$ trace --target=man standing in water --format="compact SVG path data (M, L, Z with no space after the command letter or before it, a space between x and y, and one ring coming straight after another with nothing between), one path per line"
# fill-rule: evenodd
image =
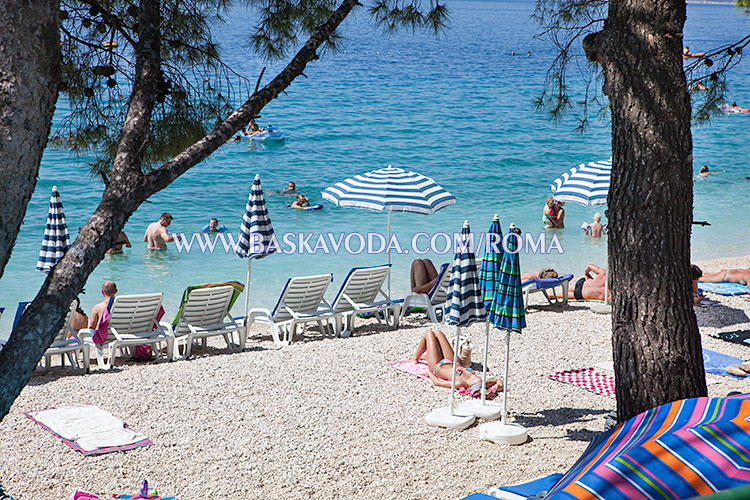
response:
M159 221L151 223L146 230L143 241L148 242L148 250L166 250L167 246L166 243L174 240L174 238L169 235L166 228L170 225L173 218L169 212L164 212L161 216Z

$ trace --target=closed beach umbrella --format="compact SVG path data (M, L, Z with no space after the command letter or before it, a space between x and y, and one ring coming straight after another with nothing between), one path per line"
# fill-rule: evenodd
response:
M512 332L520 333L526 325L521 279L519 256L521 237L520 230L511 224L507 238L507 247L503 255L500 268L500 273L493 301L490 307L492 318L491 322L497 329L504 330L506 334L506 349L505 356L503 405L501 421L484 424L480 427L480 438L492 440L497 443L518 444L525 442L528 436L525 429L517 424L508 424L507 419L507 398L509 383L508 377L510 336Z
M750 484L750 423L750 395L739 395L722 398L692 398L665 404L642 413L595 437L575 464L545 496L545 500L604 499L620 500L633 499L688 499Z
M610 182L612 161L610 159L581 165L572 168L557 179L551 185L554 198L559 201L572 202L586 206L606 204Z
M456 326L453 367L458 367L458 352L460 341L461 328L477 321L484 321L486 317L485 307L479 286L475 257L473 251L469 222L465 220L461 232L462 246L457 249L451 268L451 277L448 287L446 302L446 323ZM454 411L455 395L456 369L453 369L452 382L449 407L432 411L426 418L428 424L442 427L455 428L464 428L472 424L474 420L474 415Z
M479 273L479 284L487 315L487 321L485 331L485 335L481 397L479 401L474 400L463 403L461 409L470 412L476 416L487 419L495 419L500 415L502 407L495 403L487 403L486 398L486 384L487 376L490 323L494 320L495 316L491 309L499 278L503 255L502 240L502 234L499 216L495 214L488 231L485 243L485 250Z
M488 321L492 321L493 315L490 309L490 305L494 297L500 272L500 267L503 255L503 251L501 241L502 237L502 233L500 225L499 216L495 213L487 234L487 241L485 241L485 249L479 273L479 283L485 305L488 315Z
M249 310L250 281L251 273L251 264L253 259L261 259L275 252L277 247L270 244L274 235L273 229L266 205L259 174L255 175L240 227L236 253L239 257L248 259L247 281L245 303L245 323L247 327L247 317Z
M40 271L47 272L59 261L70 246L70 241L61 199L56 186L52 186L49 208L44 235L36 269Z
M408 212L424 214L431 214L445 207L456 203L455 197L429 177L389 165L388 167L354 176L327 188L321 192L323 198L339 206L365 209L388 212L388 243L391 237L391 212ZM390 273L388 279L388 291L390 296ZM388 263L390 263L390 252L388 252Z

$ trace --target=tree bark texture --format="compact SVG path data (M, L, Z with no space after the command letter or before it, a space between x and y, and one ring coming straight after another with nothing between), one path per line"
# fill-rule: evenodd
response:
M40 161L46 145L56 104L60 72L59 19L59 0L5 0L0 11L0 236L0 278L8 261L36 183Z
M609 265L613 307L612 320L618 420L622 421L650 408L679 399L706 395L700 336L693 308L690 273L690 242L693 198L692 167L691 108L682 60L682 32L686 16L685 0L610 0L608 18L602 31L585 37L583 45L589 59L602 65L604 76L604 91L609 97L612 119L612 174L609 195Z
M143 144L148 140L151 110L160 75L158 60L159 33L158 28L158 0L141 0L140 29L136 68L136 79L110 181L103 194L101 202L68 251L52 270L33 302L23 314L4 349L0 353L0 419L6 415L15 399L28 381L37 363L61 326L69 305L83 288L90 274L103 258L132 214L149 196L166 187L183 173L206 158L242 128L268 103L283 91L302 73L309 62L318 58L317 51L357 4L357 0L346 0L310 38L283 71L211 132L184 152L147 175L141 172Z

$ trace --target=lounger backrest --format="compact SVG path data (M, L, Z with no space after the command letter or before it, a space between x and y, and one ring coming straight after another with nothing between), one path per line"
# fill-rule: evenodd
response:
M381 290L390 270L390 264L373 267L352 268L342 284L342 286L332 304L333 309L337 313L352 311L354 309L352 305L345 297L345 296L358 304L371 304L376 301L378 294Z
M316 312L320 305L328 286L332 279L332 274L319 275L291 278L287 282L276 305L272 311L272 315L275 321L284 321L292 318L292 315L288 312L286 308L293 310L296 314L310 314Z
M156 321L157 315L161 306L163 294L159 293L152 294L116 296L110 311L109 325L110 329L108 336L107 342L115 339L111 332L113 327L121 335L150 336Z
M69 336L71 332L76 333L72 330L71 326L74 315L78 305L78 299L75 299L71 304L66 315L64 320L63 325L53 341L53 344L58 342L65 341Z
M230 301L233 295L234 289L231 285L217 287L197 289L195 289L190 292L188 299L184 306L181 318L175 330L176 335L185 335L189 333L188 324L197 327L204 327L211 326L223 323L224 319L227 315Z
M439 273L436 279L435 285L428 295L431 297L431 304L436 305L444 303L447 298L447 290L451 277L450 264L443 264Z

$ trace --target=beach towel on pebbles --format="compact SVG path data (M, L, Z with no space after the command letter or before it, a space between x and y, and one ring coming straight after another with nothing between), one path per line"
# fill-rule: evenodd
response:
M708 283L698 282L698 288L700 292L708 292L728 296L750 294L750 288L741 284L725 282L717 283Z
M615 379L611 375L595 371L592 366L587 368L567 370L550 374L549 378L560 382L567 383L577 386L591 392L611 398L615 399Z
M112 451L125 450L141 446L146 446L154 444L147 437L132 430L122 421L105 411L93 405L75 405L67 407L24 413L27 417L38 423L47 430L62 439L65 444L85 455L106 453Z

